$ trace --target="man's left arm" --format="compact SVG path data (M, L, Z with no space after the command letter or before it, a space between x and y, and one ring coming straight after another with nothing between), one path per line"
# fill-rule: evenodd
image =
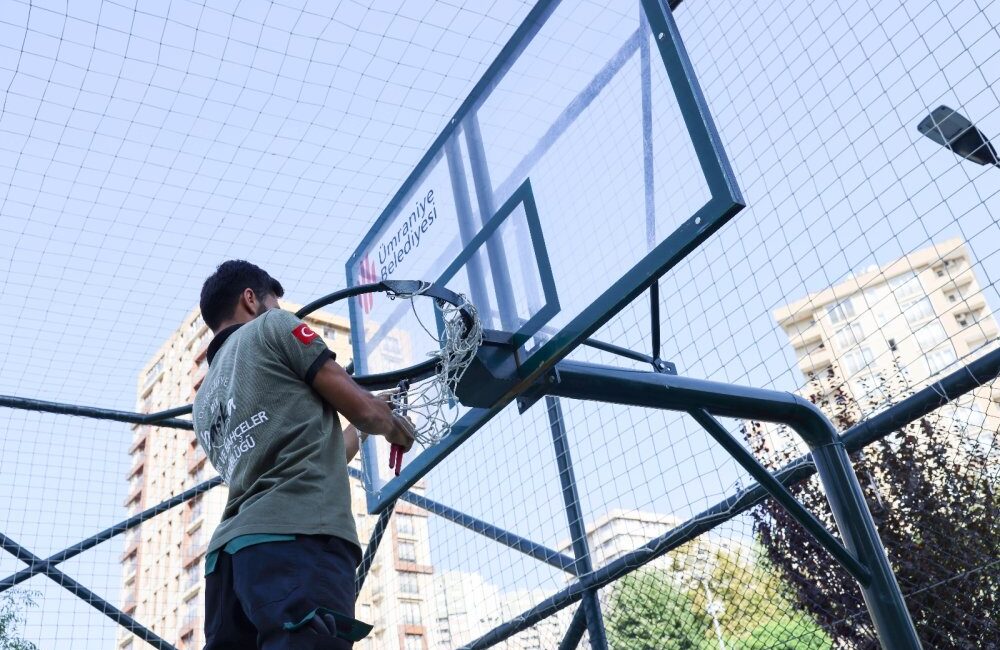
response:
M349 425L342 430L343 434L344 444L346 456L346 460L349 464L357 454L360 448L360 444L367 435L361 432L353 425Z

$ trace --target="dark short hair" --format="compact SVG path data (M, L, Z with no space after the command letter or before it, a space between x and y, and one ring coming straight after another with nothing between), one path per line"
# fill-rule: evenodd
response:
M284 291L280 283L258 266L243 260L229 260L219 265L217 269L204 283L201 291L200 306L202 317L208 327L215 331L220 324L234 315L240 296L246 288L252 289L258 298L262 300L269 295L282 298Z

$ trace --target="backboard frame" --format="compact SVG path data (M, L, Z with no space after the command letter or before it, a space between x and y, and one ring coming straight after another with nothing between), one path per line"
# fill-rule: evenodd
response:
M377 451L374 440L365 441L363 460L369 512L381 512L540 377L739 212L746 205L671 12L662 0L640 0L642 24L650 28L711 197L696 211L551 338L519 368L520 380L489 409L473 408L461 417L444 440L421 453L395 478L382 485L379 477ZM446 156L458 129L465 127L469 136L478 136L477 111L562 0L539 0L379 216L346 264L347 285L357 285L357 268L370 245L424 177L426 171ZM350 324L353 332L365 332L363 318L356 301L350 303ZM622 46L647 53L649 38L639 35ZM496 209L479 201L481 214L496 215ZM357 337L352 337L356 361L362 352ZM591 85L599 92L602 75L597 75ZM649 105L648 88L643 87L643 105ZM477 159L474 148L470 152L474 173ZM647 193L653 170L647 166Z

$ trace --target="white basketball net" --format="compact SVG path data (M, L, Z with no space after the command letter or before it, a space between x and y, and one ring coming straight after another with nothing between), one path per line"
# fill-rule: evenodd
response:
M393 397L392 409L396 414L408 417L416 423L415 441L426 448L440 442L450 431L458 415L456 389L462 377L474 358L483 340L483 328L474 305L465 296L460 294L461 304L455 305L437 300L444 324L444 333L442 339L421 321L413 304L413 298L422 295L431 285L423 282L419 289L411 293L391 293L389 297L408 299L420 325L431 338L438 342L438 349L429 355L439 360L436 373L430 377L410 385L407 390ZM473 321L467 333L462 311L471 315Z

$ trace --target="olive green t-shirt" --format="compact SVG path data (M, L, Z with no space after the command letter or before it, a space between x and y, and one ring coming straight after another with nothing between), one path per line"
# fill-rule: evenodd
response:
M216 551L238 536L252 534L324 534L337 536L360 546L353 517L344 443L338 415L310 386L322 363L334 356L319 336L291 313L273 308L250 322L220 331L208 347L209 370L194 400L193 418L197 437L208 458L227 484L230 491L222 519L207 549Z

